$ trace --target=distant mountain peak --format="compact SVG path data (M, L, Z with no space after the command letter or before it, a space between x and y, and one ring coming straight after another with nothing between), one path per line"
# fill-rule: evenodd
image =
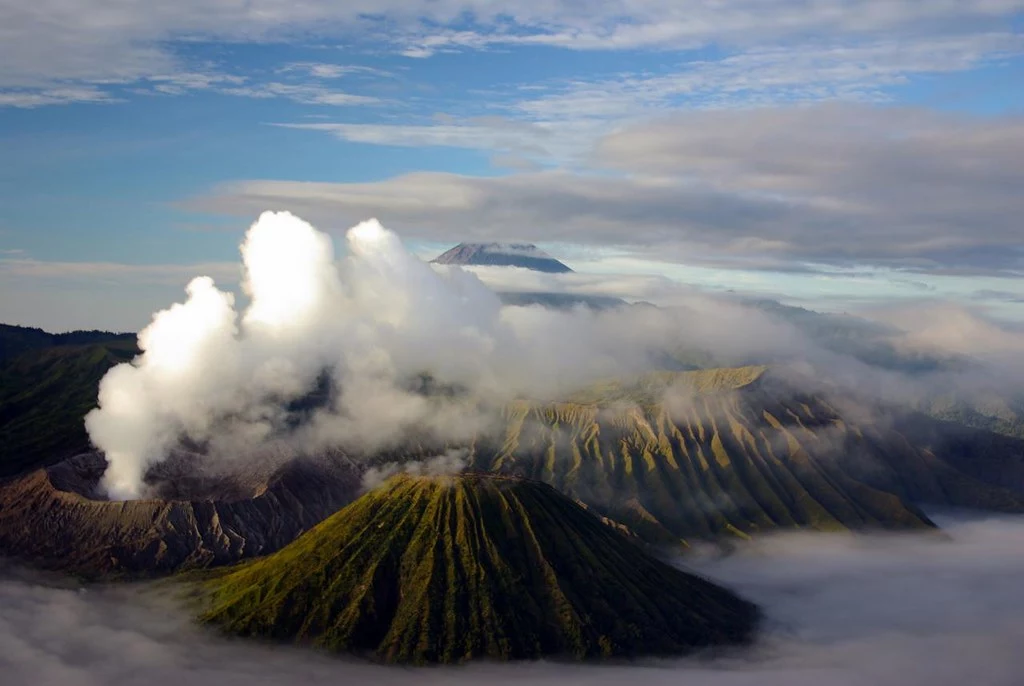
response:
M507 243L491 242L489 243L461 243L433 260L433 263L455 265L507 266L524 268L549 273L567 273L573 270L533 244L525 243Z

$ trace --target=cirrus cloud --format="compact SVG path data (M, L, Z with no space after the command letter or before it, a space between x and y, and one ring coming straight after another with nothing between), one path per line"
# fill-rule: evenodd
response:
M746 0L725 4L708 0L680 5L669 0L600 0L582 6L570 0L497 3L480 0L384 0L313 1L256 0L240 3L229 0L183 0L170 7L159 3L104 0L41 0L29 3L1 0L0 13L0 88L51 89L70 86L122 84L189 70L183 47L199 42L255 43L341 41L363 45L366 50L384 48L411 57L427 57L438 52L480 50L495 46L539 45L582 50L614 50L635 49L684 50L724 44L742 50L754 46L826 36L839 41L875 40L899 34L904 41L1013 31L1012 17L1024 8L1021 0L987 0L967 3L954 0L822 0L812 3L793 0L771 3Z

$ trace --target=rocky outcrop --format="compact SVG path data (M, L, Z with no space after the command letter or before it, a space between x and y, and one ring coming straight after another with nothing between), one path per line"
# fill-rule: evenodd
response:
M343 463L296 461L270 475L260 487L246 494L212 495L207 499L142 500L118 502L95 499L95 485L102 471L103 459L89 454L49 469L38 470L18 479L0 483L0 553L30 560L37 564L89 576L153 574L228 563L276 551L353 499L359 483L355 468Z

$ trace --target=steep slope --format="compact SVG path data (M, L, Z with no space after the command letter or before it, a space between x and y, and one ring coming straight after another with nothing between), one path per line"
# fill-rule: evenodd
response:
M0 478L54 463L90 448L83 421L85 414L96 405L99 381L112 366L132 359L138 352L133 340L115 340L103 344L50 346L24 352L0 368Z
M567 266L532 244L491 243L461 243L436 258L433 262L439 264L497 266L514 266L549 273L564 273L573 271Z
M87 576L144 575L229 563L277 550L354 498L360 480L354 469L346 463L294 462L240 487L236 481L207 484L205 494L192 485L193 499L172 498L116 502L94 499L95 486L106 465L99 455L87 454L0 484L0 555L23 558L41 566Z
M940 427L930 434L918 427L906 434L883 417L861 424L846 418L825 399L805 396L776 384L763 366L650 375L630 384L607 384L579 394L565 402L515 404L506 410L506 433L501 443L480 442L469 457L472 469L520 475L548 483L653 541L671 541L755 533L781 528L916 528L932 526L918 503L1024 512L1024 490L1011 487L1024 467L1003 442L1002 470L994 464L1002 458L992 455L986 463L993 474L965 467L960 457L966 449Z
M562 655L584 658L683 653L701 647L742 642L750 638L758 615L755 607L725 590L654 559L554 489L539 483L477 475L452 477L397 477L346 507L282 551L232 570L211 582L210 606L202 618L234 634L306 642L331 650L357 652L391 663L459 662L474 658L517 659Z

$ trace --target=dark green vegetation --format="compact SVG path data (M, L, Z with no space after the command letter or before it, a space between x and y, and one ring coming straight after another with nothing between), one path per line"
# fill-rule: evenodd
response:
M37 328L0 324L0 365L26 352L56 346L81 346L117 342L135 345L136 335L132 333L114 333L96 330L86 331L76 331L59 334L53 334Z
M0 325L0 461L0 478L57 462L88 449L89 445L83 422L84 415L96 405L99 381L112 366L129 360L138 354L134 335L99 332L78 332L54 335L35 329Z
M397 477L348 506L276 554L221 572L209 585L209 606L202 618L234 634L307 643L334 651L350 651L387 662L412 663L461 662L472 658L523 659L554 655L579 659L678 654L698 648L745 642L751 638L758 616L757 608L723 589L652 558L619 533L552 488L535 482L475 475L451 477Z

